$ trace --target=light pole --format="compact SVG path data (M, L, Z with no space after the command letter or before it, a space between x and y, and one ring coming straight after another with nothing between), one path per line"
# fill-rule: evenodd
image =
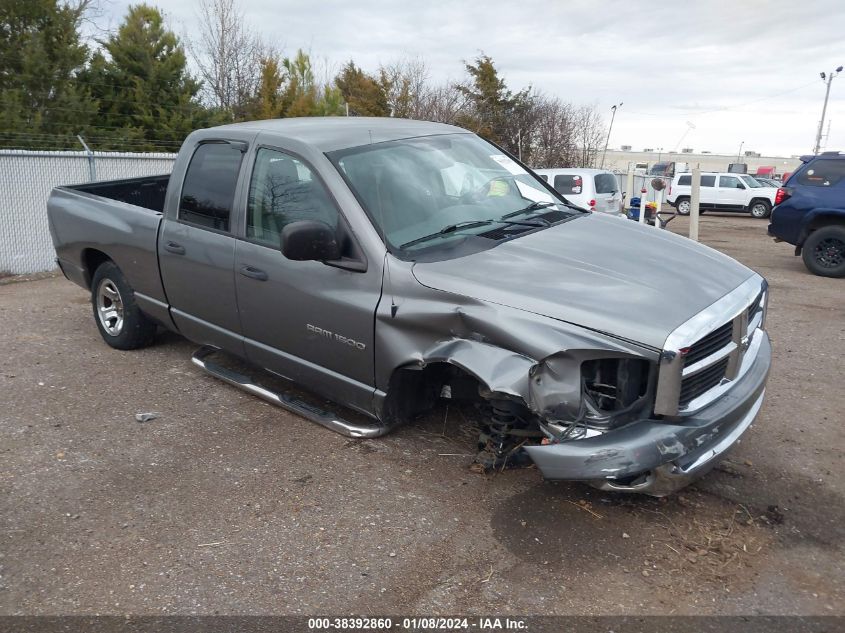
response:
M744 146L744 141L741 141L738 151L736 161L738 164L740 161L740 160L743 144Z
M656 148L658 152L658 158L657 162L660 163L662 155L663 148L661 147L657 147L659 148Z
M605 145L600 167L603 169L606 153L608 146L614 120L617 109L623 105L623 102L619 102L621 103L611 106L612 116Z
M843 70L843 66L838 66L835 71L830 73L827 75L823 72L820 73L821 80L826 83L826 91L822 113L821 119L819 123L814 150L814 154L819 154L821 139L826 112L832 80L837 75Z

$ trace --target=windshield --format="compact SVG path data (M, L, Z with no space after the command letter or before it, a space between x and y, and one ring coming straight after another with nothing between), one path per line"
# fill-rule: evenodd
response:
M764 186L752 177L750 176L741 176L741 179L751 188L763 188Z
M330 158L342 173L391 250L409 253L455 245L456 241L486 238L476 248L491 248L497 240L545 227L552 223L581 214L540 180L494 146L472 134L451 134L399 140L358 147L329 154Z

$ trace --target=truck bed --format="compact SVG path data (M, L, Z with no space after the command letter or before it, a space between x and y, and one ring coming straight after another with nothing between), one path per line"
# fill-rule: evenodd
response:
M164 175L90 183L65 187L67 189L78 191L130 204L163 213L166 193L170 177L169 173Z
M138 303L150 315L161 319L166 313L166 301L158 265L158 233L163 214L166 191L170 175L100 182L54 188L47 203L50 231L58 257L57 261L66 277L85 288L89 288L93 272L100 263L107 259L115 262L134 289Z

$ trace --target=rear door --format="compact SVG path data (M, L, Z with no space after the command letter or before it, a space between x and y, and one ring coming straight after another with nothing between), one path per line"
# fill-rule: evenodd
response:
M618 214L621 210L621 191L616 176L608 172L597 174L593 177L595 186L596 198L595 210L606 213Z
M731 175L719 175L717 195L717 209L728 211L744 210L747 204L748 197L746 185L742 183L739 177Z
M185 337L197 343L208 344L242 354L241 331L236 301L234 279L235 238L233 234L233 212L242 161L247 145L243 142L212 141L198 143L189 162L180 193L175 217L168 216L164 221L158 247L161 275L174 322Z

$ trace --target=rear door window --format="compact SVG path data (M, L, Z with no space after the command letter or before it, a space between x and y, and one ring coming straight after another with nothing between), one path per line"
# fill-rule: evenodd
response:
M182 189L178 213L178 220L205 228L228 232L230 228L230 220L239 173L243 156L241 144L221 143L202 143L196 150L188 167Z
M617 179L613 174L607 173L595 175L594 179L597 194L611 194L619 190Z
M581 175L568 174L563 175L554 175L554 189L564 195L574 195L581 194L583 190L583 181Z
M701 175L700 180L700 187L715 187L715 175ZM678 182L678 186L691 186L691 175L684 175L679 177Z
M798 176L798 184L819 187L829 187L834 186L845 178L845 160L819 159L809 164Z

